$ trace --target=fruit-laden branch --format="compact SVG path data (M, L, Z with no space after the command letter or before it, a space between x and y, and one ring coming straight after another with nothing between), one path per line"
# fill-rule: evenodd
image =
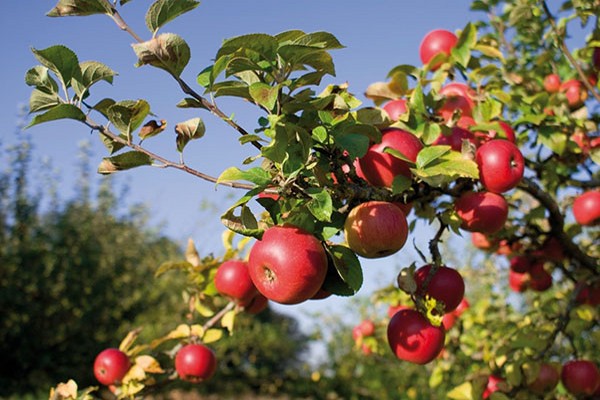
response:
M177 81L183 92L191 96L202 104L202 106L214 115L218 117L240 133L243 136L249 135L248 131L243 128L234 121L216 106L216 105L205 98L192 89L189 85L178 76L172 73L169 74ZM126 32L132 36L136 42L143 44L144 40L134 32L121 16L118 11L108 0L103 0L110 6L112 13L110 17L120 29ZM251 141L252 145L259 150L262 148L262 145L256 141Z
M110 131L106 126L96 124L91 118L87 117L84 123L93 130L100 132L104 136L115 142L123 145L146 155L151 159L160 163L159 167L166 168L175 168L212 183L234 188L250 190L255 189L254 185L240 183L238 182L218 182L219 179L196 170L183 163L173 162L150 151L137 144L132 143Z
M552 235L556 237L560 242L569 256L577 261L583 266L594 272L596 272L600 264L599 260L584 253L571 239L564 231L564 218L555 200L530 179L524 177L518 187L535 198L548 210L549 214L548 219L550 224Z
M584 85L589 92L591 92L595 99L600 103L600 93L597 92L590 82L588 78L583 70L579 64L575 59L572 54L569 50L564 40L564 36L560 34L559 30L557 26L555 18L551 12L546 2L547 1L542 1L542 6L554 33L559 44L560 48L569 62L576 70L579 76L580 80Z

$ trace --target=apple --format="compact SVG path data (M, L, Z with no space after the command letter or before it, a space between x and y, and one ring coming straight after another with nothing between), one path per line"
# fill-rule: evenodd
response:
M505 239L503 239L498 242L498 247L496 251L496 254L500 255L511 256L511 255L516 253L521 250L522 246L521 242L517 241L511 242Z
M572 109L576 109L582 106L587 98L588 94L586 89L583 83L576 79L569 79L561 84L560 91L566 96L568 105Z
M600 281L593 284L588 284L584 282L579 282L576 287L578 288L581 287L581 288L576 298L576 302L579 304L588 304L594 306L600 305Z
M488 378L488 383L487 381L486 387L483 393L483 399L487 399L491 394L497 391L499 391L499 384L501 384L506 381L502 378L495 375L490 375Z
M388 102L383 106L383 110L385 110L392 121L398 121L402 115L407 112L406 100L402 99L396 99Z
M559 75L555 74L549 74L544 78L543 83L544 89L549 93L555 93L559 92L561 85L561 80Z
M561 373L561 380L566 389L573 395L578 396L592 395L600 385L600 372L597 366L593 362L586 360L572 360L563 365Z
M298 304L314 296L322 286L327 272L327 259L325 251L320 241L310 233L300 228L290 225L269 227L264 233L261 240L257 241L252 247L249 254L248 267L251 279L258 291L270 300L283 304Z
M444 266L439 267L429 282L425 293L422 292L424 284L433 265L428 264L417 269L414 274L415 283L417 284L417 293L421 295L427 295L444 304L444 313L449 313L457 308L464 296L465 287L464 282L462 277L455 269Z
M524 173L524 159L522 154L516 145L507 140L493 139L484 144L476 150L476 160L479 170L481 183L489 192L502 193L512 189L518 185L522 178Z
M599 71L600 71L600 47L595 47L592 56L592 64L595 69Z
M445 330L447 331L453 327L456 321L457 317L458 316L454 313L455 312L445 313L442 319L442 324Z
M456 82L453 82L446 85L439 90L439 95L445 98L444 102L438 110L438 114L447 122L451 120L456 110L460 111L460 118L471 117L473 109L475 105L473 99L475 95L472 89L465 84Z
M562 262L565 258L564 247L556 237L551 236L546 239L538 250L534 251L532 255L536 258L541 260L545 260L555 262Z
M368 356L372 354L373 350L370 345L366 343L362 343L361 348L362 353L366 356Z
M130 361L126 354L117 348L108 348L99 353L96 357L94 362L93 369L95 377L100 383L107 386L112 385L119 384L128 371L131 365Z
M463 141L466 140L470 142L475 146L477 145L477 141L475 139L475 135L470 131L457 126L453 126L449 135L440 134L432 144L435 145L449 145L452 149L461 153L462 149Z
M489 234L497 232L503 228L508 216L508 204L502 195L490 192L465 192L455 202L455 210L462 221L461 228L468 231Z
M450 55L452 49L456 44L458 40L457 36L453 33L446 30L439 29L428 32L422 40L419 47L419 52L420 58L423 64L427 64L437 55L442 53L447 55ZM430 66L430 70L435 70L440 67L442 63L440 62Z
M520 255L513 257L510 261L510 269L515 272L520 273L527 273L532 269L534 261L532 258L526 255Z
M431 324L419 311L412 309L405 309L397 312L391 319L388 325L387 332L388 343L392 351L395 355L399 359L419 364L426 364L435 359L442 350L444 345L445 335L444 328L441 326L437 327Z
M534 381L528 384L528 388L535 394L542 395L554 389L557 385L560 379L560 375L558 370L551 364L544 362L540 364L540 366L538 374Z
M462 315L469 307L470 309L470 304L467 299L463 297L463 298L457 307L454 311L454 313L458 316Z
M210 379L214 374L216 370L217 364L216 358L214 352L209 348L201 344L187 344L178 351L175 357L175 368L180 378L183 380L195 383L201 382Z
M268 306L268 300L265 296L258 292L247 304L239 304L244 306L244 311L250 314L257 314L265 310Z
M411 307L405 305L399 304L397 305L390 305L387 310L387 314L389 318L393 317L398 311L406 309L411 309Z
M227 260L218 267L214 280L215 286L218 292L223 295L229 297L238 302L244 303L248 303L255 297L258 292L249 274L247 262L240 260Z
M344 232L349 248L359 255L366 258L378 258L388 256L400 250L406 242L408 234L408 226L405 215L397 206L392 203L381 201L370 201L358 205L351 210L344 224Z
M333 294L332 293L322 288L315 294L315 295L310 298L310 300L321 300L329 297Z
M393 202L394 205L400 208L400 210L405 214L403 215L408 216L410 213L412 209L413 205L412 203L397 202Z
M544 263L534 263L529 272L530 279L529 280L529 287L534 290L540 292L544 291L548 289L552 286L552 275L544 269Z
M509 286L514 292L521 293L527 290L529 283L530 277L528 273L519 273L509 269Z
M373 321L367 319L362 321L359 325L355 326L352 331L354 340L358 340L360 338L366 337L373 336L375 332L375 325Z
M472 232L471 237L471 241L474 246L479 249L491 251L498 246L498 241L490 238L484 234L480 232Z
M600 190L591 190L587 191L575 198L572 208L575 219L578 224L586 226L595 226L600 224Z
M504 139L516 144L516 136L514 130L511 125L504 121L500 120L501 121L496 121L500 126L503 132L503 135L499 135L495 130L491 130L486 133L481 132L477 132L475 135L478 140L480 145L492 139Z
M390 154L383 152L388 147L399 152L414 163L419 152L423 147L422 142L413 134L397 128L389 128L382 131L382 139L380 143L371 145L365 155L359 159L360 168L365 178L371 185L381 187L391 187L395 177L401 175L410 179L412 176L410 169L410 164Z

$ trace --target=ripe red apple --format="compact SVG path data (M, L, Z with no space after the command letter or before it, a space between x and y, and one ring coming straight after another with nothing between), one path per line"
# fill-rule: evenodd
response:
M216 370L217 364L216 357L211 349L201 344L189 344L182 347L177 353L175 357L175 368L180 378L183 380L196 383L207 380L212 377Z
M95 359L93 369L95 377L102 385L112 385L120 383L121 381L128 371L131 365L130 361L125 353L116 348L108 348L99 353Z
M590 190L578 196L573 203L573 212L576 222L581 225L590 226L600 225L600 190Z
M402 99L396 99L388 102L383 106L383 110L385 110L392 121L398 121L402 115L407 112L406 100Z
M247 262L240 260L229 260L222 263L218 268L215 277L215 287L220 294L227 296L238 302L244 303L248 303L255 297L258 292L249 274Z
M371 201L357 205L351 210L344 224L344 232L349 248L359 255L366 258L378 258L388 256L395 253L401 249L406 242L408 234L408 226L405 215L397 206L392 203L380 201Z
M566 96L568 105L571 109L575 109L581 107L584 103L588 96L587 90L582 82L576 79L570 79L562 83L560 90Z
M456 321L457 317L458 316L454 313L455 312L445 313L442 319L442 325L446 331L450 330L454 325Z
M458 316L462 315L470 306L470 304L467 299L463 297L463 298L457 307L454 311L454 315L455 314Z
M395 176L402 175L411 179L410 164L390 154L384 152L385 148L390 148L398 151L408 159L414 162L419 152L423 147L421 141L413 134L397 128L389 128L382 131L382 139L380 143L371 145L367 152L359 161L360 168L367 181L372 185L380 187L391 187Z
M540 364L540 366L538 374L535 380L528 384L528 388L535 394L542 395L554 389L557 385L560 379L560 375L558 370L551 364L544 362Z
M597 366L592 361L584 360L572 360L563 365L561 373L561 380L566 389L572 394L576 396L592 395L600 385L600 372Z
M544 291L548 289L552 286L552 275L545 270L543 263L540 262L533 264L529 273L530 278L529 281L529 287L534 290L540 292Z
M360 338L366 337L373 336L375 332L375 325L373 321L369 320L363 320L360 324L354 327L352 332L354 341Z
M556 93L560 90L561 84L561 80L559 75L555 74L549 74L544 78L543 85L545 90L549 93Z
M494 139L484 144L476 150L476 162L478 166L480 175L480 179L483 185L488 191L498 193L503 193L516 187L522 178L524 173L524 159L522 154L516 145L506 140Z
M456 110L460 111L460 119L466 118L471 117L473 109L475 105L473 98L474 98L474 92L466 84L455 82L453 82L446 85L439 90L439 95L445 98L443 105L438 109L438 113L446 122L451 120L453 115Z
M528 273L519 273L509 269L509 287L514 291L518 293L526 291L529 285L530 277Z
M502 195L490 192L464 192L461 196L455 203L455 210L462 221L461 228L471 232L479 232L489 234L497 232L503 228L508 216L508 204Z
M417 285L417 292L421 295L428 295L433 298L444 303L445 307L443 312L448 313L457 308L464 296L465 285L462 277L455 269L444 266L439 267L429 282L426 292L422 293L424 283L432 267L428 264L419 268L415 271L414 278Z
M479 249L491 251L498 246L498 241L490 238L484 234L480 232L473 232L471 235L471 241L474 246Z
M550 236L543 243L541 247L537 250L533 252L533 256L538 259L542 260L546 260L554 262L560 262L564 260L565 256L564 247L556 237Z
M422 40L419 49L420 58L423 64L428 64L436 55L443 53L447 55L450 55L452 49L456 44L458 40L457 36L453 33L446 30L439 29L428 32ZM437 63L430 66L431 71L440 67L442 63Z
M445 336L444 328L441 326L437 327L432 325L421 313L413 309L405 309L397 312L390 320L387 330L387 334L388 342L392 351L399 359L419 364L425 364L436 358L443 348L444 344Z
M532 258L526 255L518 255L510 259L510 269L515 272L520 273L524 273L528 272L532 269L534 262Z
M461 153L463 142L465 140L470 142L476 146L477 142L473 133L468 130L462 128L457 126L455 126L451 129L451 133L448 135L440 134L437 139L432 143L435 145L449 145L452 149Z
M499 384L503 383L505 380L502 378L495 375L491 375L488 377L488 381L485 389L483 393L483 399L487 399L491 394L499 390Z
M322 286L327 272L327 258L321 242L314 236L305 230L289 225L268 227L261 239L254 244L250 252L248 264L250 276L257 290L270 300L284 304L296 304L304 301L315 295Z

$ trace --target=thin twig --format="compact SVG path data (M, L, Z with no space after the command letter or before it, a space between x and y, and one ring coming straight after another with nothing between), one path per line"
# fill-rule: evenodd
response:
M217 322L223 318L225 314L234 309L236 303L232 301L230 301L227 305L211 318L202 326L203 330L205 331L214 326Z

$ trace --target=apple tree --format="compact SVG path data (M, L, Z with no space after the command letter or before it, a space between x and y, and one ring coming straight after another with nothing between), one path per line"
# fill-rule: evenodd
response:
M268 303L297 304L309 299L356 295L363 282L361 259L387 257L401 250L423 223L434 227L426 253L399 270L397 281L375 293L374 302L387 302L399 308L384 319L385 332L356 334L370 352L418 365L432 375L427 385L455 399L499 399L557 395L565 397L597 395L600 385L598 307L600 294L599 105L598 73L600 69L600 3L590 0L564 2L476 0L471 7L486 18L467 23L455 31L434 30L421 41L421 65L393 64L386 79L369 85L362 101L342 83L319 88L325 76L335 76L334 51L345 47L332 33L290 30L277 34L251 33L224 40L210 64L198 72L196 82L188 82L181 76L190 58L190 47L180 35L161 32L165 24L198 6L195 0L156 0L144 16L149 33L144 36L134 32L119 12L130 1L86 0L59 0L49 17L105 14L131 36L138 67L161 69L183 94L177 107L190 109L197 117L174 124L178 161L146 147L153 137L165 134L167 121L154 119L148 99L94 99L89 89L102 80L112 83L115 71L98 61L80 62L74 51L62 44L32 51L40 64L26 72L26 83L33 87L30 103L31 127L59 119L71 119L96 132L108 151L97 170L105 175L148 165L177 169L205 181L240 189L240 196L220 218L227 229L224 255L201 257L191 242L184 260L163 264L157 273L175 270L189 274L189 309L196 317L149 343L137 344L135 331L124 339L118 351L128 359L127 372L104 382L121 398L140 396L152 387L178 379L200 382L210 377L219 364L210 351L209 344L234 331L237 313L257 311ZM213 177L183 160L191 142L209 134L200 115L221 119L239 138L240 145L253 147L253 156ZM451 257L442 243L466 235L483 254L476 260L482 268L467 268L460 257ZM242 126L218 105L221 98L239 99L257 106L256 126ZM52 397L77 397L74 381L55 388ZM584 42L573 44L568 40L571 28L588 32ZM506 304L506 288L519 293L515 304ZM185 363L177 355L192 348ZM481 296L468 300L479 288ZM457 336L454 323L463 327Z

